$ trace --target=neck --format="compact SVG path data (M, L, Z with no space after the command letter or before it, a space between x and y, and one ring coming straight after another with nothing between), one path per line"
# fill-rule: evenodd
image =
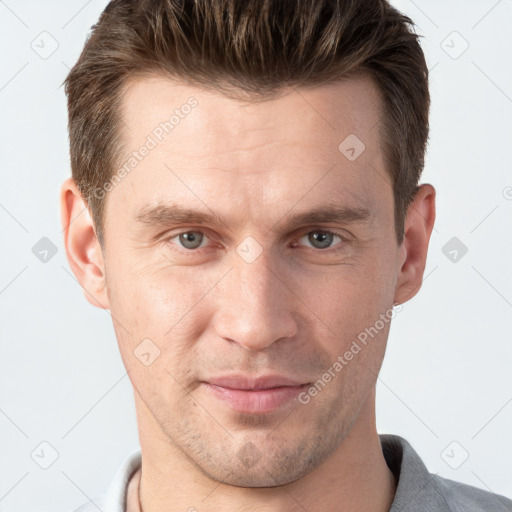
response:
M137 485L131 485L133 497L141 500L142 512L153 512L159 510L171 510L213 512L220 510L235 510L243 512L269 511L278 512L324 512L330 510L353 512L371 510L375 512L389 512L396 489L395 479L384 458L375 424L375 390L373 390L349 433L329 458L321 465L295 482L277 487L253 488L232 486L210 479L166 439L146 407L141 402L137 403L139 434L141 443L142 467L134 479ZM135 490L138 486L140 495Z

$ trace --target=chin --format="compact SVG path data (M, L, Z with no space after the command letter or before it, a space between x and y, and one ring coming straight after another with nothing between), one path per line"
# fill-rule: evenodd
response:
M251 488L267 488L281 486L293 483L309 472L308 470L298 471L296 467L292 473L285 472L278 464L270 464L268 469L260 465L250 469L238 466L234 468L231 472L217 471L213 474L208 475L214 480L234 487Z
M208 453L206 459L195 461L201 468L204 474L215 481L238 487L253 488L264 488L280 486L290 484L311 472L328 458L332 450L332 443L326 443L325 437L323 443L316 437L294 439L291 435L286 439L270 439L267 432L261 436L253 436L253 441L247 441L238 448L228 449ZM201 452L203 458L206 452Z

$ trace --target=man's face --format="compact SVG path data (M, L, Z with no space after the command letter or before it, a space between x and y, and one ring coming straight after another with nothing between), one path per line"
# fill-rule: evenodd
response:
M151 149L106 196L104 260L108 300L121 353L135 391L139 422L154 429L184 461L213 479L240 486L272 486L293 482L325 461L363 416L368 422L375 383L385 350L399 266L394 224L392 183L385 169L379 134L380 101L376 86L366 77L309 90L290 90L279 97L259 103L238 101L156 77L132 83L123 102L125 148L122 160L146 143ZM288 379L303 388L282 387L273 391L229 391L228 386L240 389L243 383L233 381L217 388L221 376L256 379L270 375ZM312 220L296 219L300 213L336 207L349 215ZM175 218L168 213L174 209L194 210L212 216L212 220ZM159 124L168 120L177 108L174 128L166 135Z

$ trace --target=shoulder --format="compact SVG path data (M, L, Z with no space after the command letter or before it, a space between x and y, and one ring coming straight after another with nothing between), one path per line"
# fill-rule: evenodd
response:
M87 503L85 503L76 509L71 512L98 512L98 510L105 511L105 499L104 495L102 495Z
M107 490L107 492L88 502L73 511L74 512L125 512L125 504L128 485L132 475L141 467L141 454L139 449L128 455L124 460L118 469Z
M430 473L419 455L408 441L400 436L389 434L379 434L384 455L387 464L395 476L397 483L397 488L390 512L512 512L512 500L501 495L443 477L438 474Z
M433 481L438 491L444 498L451 512L512 512L512 500L504 496L497 494L466 484L442 477L438 475L432 475Z

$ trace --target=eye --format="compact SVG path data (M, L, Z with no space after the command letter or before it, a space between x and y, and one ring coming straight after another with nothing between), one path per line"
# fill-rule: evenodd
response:
M206 238L203 232L197 231L186 231L188 232L183 232L167 240L171 243L176 243L175 240L185 249L192 250L198 249L202 247L202 243Z
M333 239L338 238L342 242L346 239L342 236L334 232L325 230L315 230L307 233L298 240L306 239L312 248L320 250L329 249L333 247ZM340 245L340 243L336 243L334 247Z
M331 249L336 250L337 246L342 245L347 239L343 236L333 231L316 229L306 233L297 240L301 240L305 239L306 245L316 250L327 252ZM206 247L208 242L208 236L201 231L192 230L179 233L167 239L167 242L177 246L186 251L194 251ZM338 243L333 243L336 239L340 239ZM298 245L294 242L293 247Z

